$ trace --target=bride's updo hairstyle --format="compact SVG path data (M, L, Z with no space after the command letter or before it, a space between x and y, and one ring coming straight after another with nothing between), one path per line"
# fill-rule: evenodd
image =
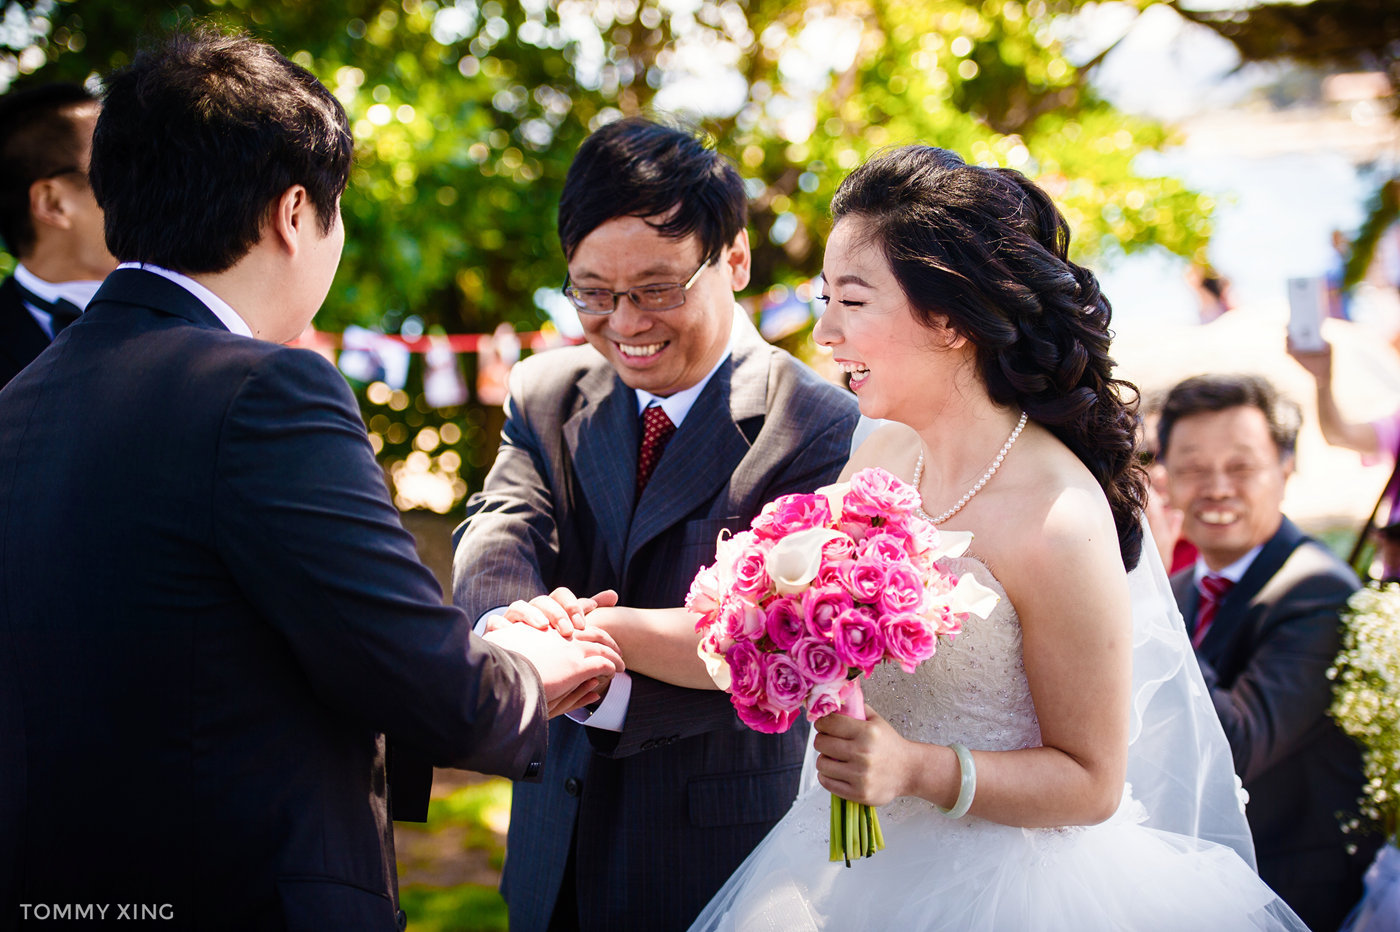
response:
M1115 520L1123 563L1131 571L1141 555L1142 533L1139 517L1146 495L1145 477L1135 458L1137 391L1130 383L1112 378L1109 353L1111 308L1092 272L1068 260L1069 226L1045 192L1014 169L972 167L951 151L910 145L871 160L844 179L830 206L834 220L860 219L870 242L879 246L917 316L932 329L943 321L975 346L980 375L995 403L1019 408L1056 435L1083 462L1104 489Z

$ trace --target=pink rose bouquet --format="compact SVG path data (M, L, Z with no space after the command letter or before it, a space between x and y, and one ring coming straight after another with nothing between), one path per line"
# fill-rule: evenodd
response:
M840 710L857 718L865 718L859 677L888 661L909 672L934 655L938 636L955 637L968 615L987 616L998 597L969 576L959 576L940 561L964 553L972 535L941 531L917 514L919 495L914 488L881 468L857 471L848 483L825 487L812 494L787 494L766 506L747 531L719 539L715 563L700 570L692 584L685 607L699 616L699 653L716 684L728 691L739 718L752 729L770 733L787 731L805 707L809 721ZM831 860L868 856L884 845L874 809L833 796Z

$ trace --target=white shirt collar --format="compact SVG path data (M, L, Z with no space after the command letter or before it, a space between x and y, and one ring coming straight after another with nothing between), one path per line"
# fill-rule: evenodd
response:
M51 303L63 300L70 302L80 309L84 309L100 286L100 281L80 280L58 283L52 283L38 277L21 263L14 267L13 275L17 283L39 298ZM27 303L23 305L50 339L54 337L52 315L47 311Z
M13 274L19 283L35 295L49 302L64 300L84 309L100 286L102 281L92 280L79 280L56 283L51 283L39 278L21 263L16 265Z
M1194 582L1198 588L1203 577L1207 575L1216 575L1221 576L1237 584L1262 549L1262 544L1252 549L1239 559L1217 572L1209 569L1201 556L1197 557L1194 572Z
M188 276L150 263L126 262L119 265L119 269L139 269L159 275L182 287L202 302L220 321L231 332L249 337L253 336L251 329L232 307L206 287Z
M695 385L665 397L657 396L640 389L635 390L638 402L638 411L639 415L649 406L656 404L660 406L677 429L705 387L718 369L731 356L733 341L732 336L723 353L713 368Z

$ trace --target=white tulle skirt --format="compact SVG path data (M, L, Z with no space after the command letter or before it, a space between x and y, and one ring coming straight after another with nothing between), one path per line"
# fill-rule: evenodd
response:
M731 878L692 926L692 930L947 930L959 932L1006 932L1126 930L1130 932L1236 932L1254 929L1307 929L1231 848L1143 826L1143 808L1127 795L1116 816L1098 826L1055 829L1022 829L971 818L952 821L921 800L900 799L879 811L887 848L848 867L828 861L829 793L819 787L806 792Z

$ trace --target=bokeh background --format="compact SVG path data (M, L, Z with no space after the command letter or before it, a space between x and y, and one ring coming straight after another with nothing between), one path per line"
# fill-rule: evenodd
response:
M100 87L101 75L128 62L145 37L198 17L263 38L317 75L345 105L353 124L358 160L342 205L347 232L344 259L323 311L302 342L337 359L356 390L388 482L425 558L446 581L452 527L495 455L504 374L515 357L578 337L577 319L559 293L565 270L554 225L557 197L571 157L586 133L619 115L666 112L695 121L739 166L750 192L755 286L742 298L766 336L823 368L810 334L829 197L846 172L879 148L916 140L955 149L971 161L1018 168L1046 187L1071 220L1076 258L1098 269L1114 307L1120 373L1152 393L1198 371L1255 371L1269 376L1306 408L1299 467L1285 507L1294 518L1345 552L1390 470L1324 445L1311 412L1312 381L1284 353L1288 277L1326 277L1340 314L1323 328L1338 350L1337 391L1344 410L1358 418L1384 415L1399 406L1400 242L1393 225L1400 209L1400 6L1392 0L1325 0L1275 4L1052 0L835 0L828 2L716 0L203 0L181 4L117 0L0 0L0 89L62 78ZM504 908L495 892L511 791L504 781L440 771L429 826L399 830L404 902L416 929L504 929Z

